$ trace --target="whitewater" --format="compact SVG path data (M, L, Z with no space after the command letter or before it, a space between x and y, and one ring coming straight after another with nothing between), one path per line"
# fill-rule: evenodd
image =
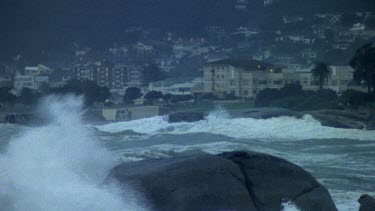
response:
M113 123L94 127L100 131L112 135L116 138L107 136L108 146L117 151L124 161L133 161L152 158L162 158L172 156L176 153L191 151L203 151L214 154L235 150L248 150L266 153L284 158L306 169L325 186L329 189L338 209L342 211L358 210L359 206L357 199L364 193L375 195L375 137L375 131L370 131L354 129L342 129L323 126L309 114L300 119L292 117L282 117L266 119L238 118L230 118L229 114L223 109L217 109L209 114L205 120L192 123L168 123L167 118L162 116L126 122ZM286 205L284 210L297 210L292 206ZM139 136L133 135L130 131L137 132Z
M49 97L43 100L39 107L45 119L50 123L46 126L20 129L15 137L11 137L7 146L1 150L6 152L0 154L0 204L1 210L41 210L46 211L57 210L148 210L141 202L138 194L129 187L126 191L118 189L114 184L103 185L103 182L111 168L118 164L119 160L112 152L105 148L89 129L81 122L82 99L71 96L66 97ZM15 130L15 125L1 125L2 131L6 129Z
M203 151L214 154L226 151L243 150L262 152L281 157L299 165L308 171L330 191L338 209L343 211L358 210L357 200L362 193L375 194L375 131L330 128L322 126L318 121L307 115L300 119L289 117L282 117L263 120L247 118L231 118L225 110L217 109L211 112L205 120L192 123L168 123L167 118L162 116L126 122L112 123L98 126L83 122L81 117L83 113L82 99L70 96L62 97L47 97L41 104L39 112L48 121L48 125L37 127L26 127L0 123L0 206L6 210L149 210L147 203L131 186L119 189L115 184L104 184L103 182L111 169L120 162L130 162L145 159L170 157L180 152ZM282 210L299 210L293 203L285 203Z

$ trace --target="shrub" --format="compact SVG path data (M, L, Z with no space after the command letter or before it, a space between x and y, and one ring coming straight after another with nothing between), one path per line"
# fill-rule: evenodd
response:
M255 105L259 107L264 106L269 106L271 102L275 100L280 98L281 96L281 94L279 90L275 89L271 89L267 88L259 92L256 97L255 104Z
M183 102L188 101L193 99L194 98L190 95L172 95L172 98L171 96L170 100L172 103Z
M355 90L345 90L347 91L343 92L339 99L339 102L343 103L345 106L352 107L356 108L360 106L364 106L368 104L369 102L373 101L373 96L366 93Z

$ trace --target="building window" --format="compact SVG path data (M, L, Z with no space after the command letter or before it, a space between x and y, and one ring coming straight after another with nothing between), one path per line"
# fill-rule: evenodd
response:
M277 81L273 81L273 84L277 85L281 85L282 83L282 81L280 80L275 80Z
M223 78L221 79L224 79L224 75L220 76Z
M267 84L267 80L260 80L259 79L258 84Z
M248 96L249 93L248 90L244 90L243 93L244 96Z
M220 77L220 75L216 75L216 78L219 79Z
M230 84L231 86L235 86L235 80L230 80Z
M235 96L235 90L231 90L230 92L230 96L231 95Z
M248 86L249 85L249 81L247 80L243 80L243 84L244 86Z

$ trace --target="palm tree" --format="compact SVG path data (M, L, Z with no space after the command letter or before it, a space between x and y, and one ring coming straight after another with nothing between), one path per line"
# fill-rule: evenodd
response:
M372 94L372 88L375 89L375 85L374 81L375 77L375 48L372 43L369 43L364 45L358 49L357 50L351 59L349 63L351 67L355 68L355 73L354 75L356 80L365 81L366 81L369 95L371 92Z
M331 74L330 70L331 70L328 64L323 62L317 62L316 61L315 66L311 71L313 80L314 79L318 79L319 81L319 89L322 90L323 88L324 81L330 78Z

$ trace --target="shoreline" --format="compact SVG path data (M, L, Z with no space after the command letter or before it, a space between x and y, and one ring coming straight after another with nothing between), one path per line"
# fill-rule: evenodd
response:
M251 103L202 103L198 104L177 104L160 107L166 110L165 115L176 113L187 113L191 112L196 113L200 113L206 116L218 109L223 109L229 114L231 118L244 118L265 119L286 116L298 118L301 118L305 115L310 115L324 126L336 128L351 129L375 130L375 117L368 110L360 109L344 109L340 110L336 109L326 109L307 111L294 111L289 109L276 107L256 107ZM0 123L10 123L22 125L28 125L41 124L40 119L35 118L35 112L30 112L30 108L26 109L18 110L0 110ZM114 122L105 120L101 115L100 108L96 107L89 107L83 118L88 122L100 125ZM10 122L9 116L12 117Z

